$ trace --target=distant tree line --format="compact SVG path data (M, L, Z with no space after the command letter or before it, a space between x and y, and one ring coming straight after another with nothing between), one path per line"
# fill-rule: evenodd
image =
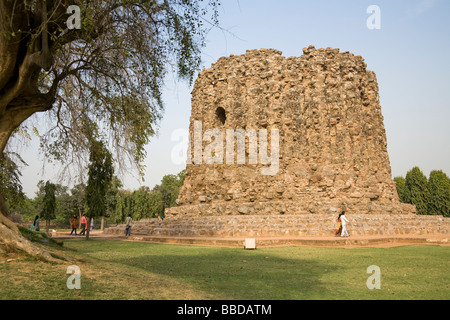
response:
M185 170L175 175L171 174L163 176L160 184L151 189L145 186L133 191L124 189L122 183L118 177L114 176L105 191L104 216L110 224L122 223L129 214L136 220L164 216L164 208L176 206L176 200L185 177ZM28 198L23 192L10 203L10 213L22 216L22 220L32 221L36 215L40 216L41 221L50 221L54 224L63 227L69 225L70 219L74 214L78 217L86 214L89 209L88 191L87 185L81 183L74 186L70 189L66 186L59 184L53 184L47 181L40 180L37 185L38 189L34 198ZM100 226L96 219L96 227Z
M444 171L440 170L435 170L431 171L428 179L418 167L415 167L408 171L405 177L395 177L394 180L397 186L397 191L401 202L415 205L417 209L417 213L423 215L442 215L445 217L450 217L450 179Z
M130 214L134 220L139 220L147 218L152 218L160 216L164 217L164 209L176 206L176 200L179 194L179 190L183 184L185 177L185 170L175 175L171 174L163 176L160 184L151 189L146 186L141 186L138 190L132 191L123 189L120 181L116 178L114 178L106 196L107 199L106 204L107 206L106 211L110 221L114 223L120 223L124 221L126 217Z

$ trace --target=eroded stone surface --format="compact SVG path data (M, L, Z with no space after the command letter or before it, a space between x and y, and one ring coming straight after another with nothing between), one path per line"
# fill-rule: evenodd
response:
M353 213L390 214L415 213L415 207L400 203L391 174L386 138L375 73L366 69L366 64L362 57L330 48L317 50L311 46L304 49L302 56L285 58L279 51L270 49L250 50L243 55L220 58L214 65L200 73L192 93L192 111L190 123L191 145L191 159L195 158L194 123L201 122L203 135L208 129L219 129L225 139L227 129L259 130L266 129L270 137L271 129L279 129L279 168L275 175L262 175L260 169L269 166L259 163L249 165L250 145L246 145L246 164L205 164L187 164L185 183L178 199L178 207L166 209L166 215L215 216L240 215L319 214L334 214L343 209ZM205 140L201 146L204 154L211 141ZM224 154L227 142L223 141Z

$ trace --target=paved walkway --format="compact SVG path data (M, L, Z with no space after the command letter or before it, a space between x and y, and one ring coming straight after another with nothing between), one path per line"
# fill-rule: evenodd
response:
M447 235L431 234L433 235L381 235L340 237L305 237L255 237L256 241L256 247L295 246L345 247L389 247L403 245L419 244L450 245ZM179 244L205 245L229 247L243 247L244 243L245 237L209 237L205 236L191 237L162 236L134 235L127 238L124 236L104 233L101 231L95 230L90 233L90 238L131 241L135 241L156 243ZM69 231L51 233L54 239L84 239L86 236L74 235L70 235Z

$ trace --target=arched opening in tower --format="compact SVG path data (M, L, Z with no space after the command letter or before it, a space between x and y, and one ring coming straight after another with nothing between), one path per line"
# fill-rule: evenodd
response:
M226 118L226 112L224 108L220 107L219 106L216 110L216 115L219 120L222 124L223 125L225 124Z

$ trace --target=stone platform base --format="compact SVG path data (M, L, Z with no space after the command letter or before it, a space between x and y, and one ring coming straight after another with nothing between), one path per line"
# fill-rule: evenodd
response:
M443 236L383 236L374 236L366 237L356 236L352 236L347 238L335 237L255 237L256 248L273 247L305 246L320 247L346 248L351 247L386 247L417 244L425 244L450 246L448 238ZM125 239L133 241L137 241L166 244L193 245L239 248L245 248L244 243L246 238L236 237L217 238L215 237L184 237L162 236L151 236L133 235ZM125 238L124 236L118 236L119 240Z
M234 239L239 241L247 237L255 238L286 239L316 239L325 237L329 240L335 238L334 230L336 226L337 214L304 214L300 215L272 215L268 216L260 215L219 216L203 217L182 215L170 216L166 217L161 227L158 227L158 219L145 219L134 223L132 229L132 237L151 239L166 239L173 238L173 242L177 238L203 239L207 238L218 241ZM351 222L346 226L351 238L377 236L383 235L387 238L399 239L403 237L412 238L424 238L432 236L445 236L450 235L450 219L439 216L397 215L379 214L375 215L365 214L348 214L347 218ZM104 230L104 234L109 235L124 235L125 225L118 225Z
M416 207L412 205L403 203L384 200L379 200L373 201L369 199L374 195L369 193L365 195L358 193L351 195L343 200L340 198L324 200L324 199L316 200L305 195L295 194L298 199L294 200L285 199L281 200L245 202L218 202L204 203L189 205L183 205L165 209L166 216L200 216L204 217L219 216L241 215L249 216L260 215L264 216L289 215L299 215L312 214L316 215L331 214L337 214L345 208L347 214L362 214L375 215L382 214L397 215L416 214Z

